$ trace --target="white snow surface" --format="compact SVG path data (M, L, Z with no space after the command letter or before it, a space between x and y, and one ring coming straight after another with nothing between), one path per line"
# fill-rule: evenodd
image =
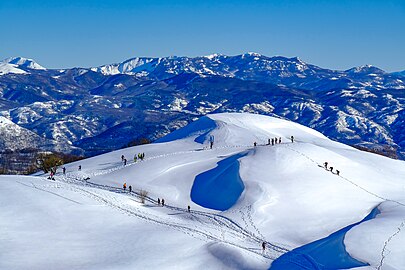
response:
M3 75L11 73L18 74L25 74L28 73L23 70L19 69L17 65L5 63L4 62L0 62L0 76Z
M381 212L376 218L356 226L348 232L344 242L351 256L371 265L360 269L405 269L405 238L404 234L405 208L405 163L358 150L330 140L317 131L289 121L253 114L228 113L207 115L204 119L213 121L215 127L210 128L196 123L170 135L171 141L127 148L65 165L67 170L65 177L59 168L55 181L48 180L41 172L33 176L0 176L0 269L268 269L272 261L287 251L324 237L348 225L360 221L378 204ZM229 209L222 212L208 209L191 202L190 193L196 176L217 166L217 162L240 152L248 152L239 161L244 190L236 203ZM124 192L121 187L124 182L136 191L146 190L150 198L143 205L137 195ZM322 164L326 161L341 172L339 176L324 169ZM282 137L282 143L271 146L266 145L268 138ZM132 158L138 153L145 153L145 160L134 163ZM214 149L208 149L208 138L212 134L215 138ZM155 200L163 197L169 206L158 207ZM268 247L263 254L260 247L262 241L268 241ZM203 145L193 140L201 135L206 137ZM122 165L121 154L129 160L126 166ZM187 213L187 205L191 205L191 213ZM289 140L292 134L295 139L294 144Z
M37 63L32 59L21 57L11 57L1 61L4 63L12 64L17 66L18 67L23 67L31 69L42 70L43 70L47 69Z

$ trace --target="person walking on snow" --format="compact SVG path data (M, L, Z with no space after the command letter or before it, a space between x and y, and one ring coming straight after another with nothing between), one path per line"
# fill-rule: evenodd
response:
M159 197L157 200L158 205L160 206L161 202Z
M66 168L64 166L63 169L62 168L63 171L64 176L66 173Z
M165 206L165 200L162 198L161 202L162 206Z
M210 145L210 149L212 149L214 142L214 136L212 135L210 135L209 141Z
M190 208L191 209L189 204L188 207L188 212L190 212Z
M133 186L129 185L129 190L130 194L132 191L132 187Z
M272 138L271 141L272 146L274 146L274 138Z
M79 171L81 171L81 165L79 165L78 168Z
M126 189L126 183L124 183L123 186L124 192Z
M279 144L281 144L281 136L279 139Z
M330 167L330 170L333 174L333 167Z
M291 136L291 141L293 144L294 140L294 136Z
M123 161L124 161L124 165L125 167L127 163L127 159L125 157Z
M124 161L124 155L121 156L122 161Z
M328 169L328 162L324 162L324 165L325 169Z
M264 252L266 247L266 243L264 242L262 242L262 251Z
M257 146L257 142L254 142L254 147L256 147Z
M336 173L339 177L340 171L339 170L336 170Z

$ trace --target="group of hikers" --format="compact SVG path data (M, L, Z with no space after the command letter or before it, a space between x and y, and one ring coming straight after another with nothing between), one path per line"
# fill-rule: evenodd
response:
M54 177L57 172L57 168L56 166L50 169L50 174L48 178L48 179L52 180L56 180L55 179ZM66 175L66 169L65 165L62 169L63 176L64 175ZM79 172L81 169L81 165L79 165Z
M134 162L138 162L136 161L140 160L142 161L145 157L145 153L139 153L135 155L134 156ZM127 160L123 154L121 157L121 161L122 161L125 167L127 164Z
M334 169L331 165L328 169L328 162L324 162L324 168L329 171L333 173L333 169ZM336 169L336 173L339 177L340 174L340 171Z
M125 182L123 185L123 190L126 191L127 185ZM129 192L131 193L132 191L132 187L130 184L128 187Z
M282 143L282 139L280 136L279 138L275 137L276 138L269 138L267 144L265 145L270 145L274 146L276 144L280 144ZM292 136L290 138L292 144L294 141L294 136ZM254 147L256 147L257 146L257 142L254 142Z
M157 201L158 205L161 206L165 206L165 201L162 197L162 199L158 198Z
M145 153L138 153L138 154L134 156L134 162L137 162L138 159L142 161L145 157Z

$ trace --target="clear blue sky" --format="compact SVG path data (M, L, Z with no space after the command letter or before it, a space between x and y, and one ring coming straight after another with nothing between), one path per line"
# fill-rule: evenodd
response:
M118 62L137 56L195 56L216 53L235 55L250 51L256 52L270 56L279 55L290 57L297 56L306 62L333 69L344 69L365 64L372 64L389 71L405 70L405 0L327 0L231 1L186 1L88 0L0 0L0 60L12 56L22 56L35 59L39 63L48 68L86 67Z

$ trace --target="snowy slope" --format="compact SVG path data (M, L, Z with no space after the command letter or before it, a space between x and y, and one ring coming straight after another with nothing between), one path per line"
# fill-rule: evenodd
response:
M7 63L15 65L21 68L25 68L37 70L43 70L47 69L37 63L32 59L30 59L22 57L11 57L2 61L3 63Z
M27 74L29 70L46 70L46 69L34 61L34 60L21 57L11 57L0 61L0 76L3 75L11 73L12 74Z
M17 65L10 64L2 62L0 62L0 76L3 75L11 73L14 74L26 74L27 72L18 68Z
M0 177L0 226L7 229L1 231L7 245L0 247L0 254L6 253L5 259L0 260L0 269L41 269L55 265L68 269L135 269L151 268L168 269L265 269L271 266L272 261L288 251L327 236L343 227L361 220L378 204L380 212L376 218L356 226L347 233L344 242L351 257L371 265L363 269L405 269L403 223L405 219L405 184L403 178L405 174L405 163L360 151L330 140L317 131L289 121L258 115L233 113L209 115L167 136L156 143L123 149L66 165L67 172L65 176L58 172L55 182L46 180L43 175L27 177ZM121 186L125 182L136 190L148 190L149 199L143 207L136 195L122 192ZM203 207L211 203L219 204L236 194L236 201L223 211ZM272 146L265 145L269 138L281 138L283 143ZM144 151L146 160L133 162L133 156ZM335 168L333 173L324 169L322 164L326 161ZM163 197L168 207L157 207L156 200ZM213 149L208 149L209 136L215 137ZM263 254L260 245L262 241L267 241L267 249ZM129 160L126 166L122 165L121 154ZM29 245L24 239L29 233L31 240ZM291 134L296 138L293 144L289 139ZM187 213L187 205L191 205L191 213ZM340 170L340 175L336 175L336 169ZM215 198L211 194L221 194Z

